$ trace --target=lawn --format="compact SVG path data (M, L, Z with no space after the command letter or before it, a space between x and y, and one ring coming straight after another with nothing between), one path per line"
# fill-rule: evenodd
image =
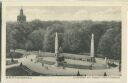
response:
M79 60L65 59L66 63L63 65L68 68L82 69L89 69L89 66L92 64L89 62ZM103 59L101 60L102 59L97 59L96 60L97 62L93 64L95 64L93 68L94 69L96 70L107 69L106 66L106 65ZM54 65L55 63L55 58L53 57L42 57L44 58L36 61L39 62L43 64Z

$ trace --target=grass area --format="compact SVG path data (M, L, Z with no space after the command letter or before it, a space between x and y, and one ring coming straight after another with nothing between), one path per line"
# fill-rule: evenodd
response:
M90 67L91 63L89 62L84 61L80 60L66 59L64 60L68 63L64 63L64 66L68 68L82 69L90 69ZM108 69L107 66L107 65L104 61L104 59L102 59L96 58L96 63L94 63L93 69L97 70ZM54 65L55 63L55 58L53 57L43 57L43 59L39 58L38 60L37 58L37 61L43 64ZM112 68L117 67L117 65L113 64L108 65Z
M83 69L89 69L89 66L83 65L71 64L69 64L65 63L64 66L70 68ZM39 61L37 61L42 63L44 64L53 65L56 63L54 62L43 60Z
M54 62L44 60L40 60L42 61L38 61L44 64L53 65L56 63Z
M82 65L70 64L64 64L64 66L70 68L83 69L89 69L89 66Z

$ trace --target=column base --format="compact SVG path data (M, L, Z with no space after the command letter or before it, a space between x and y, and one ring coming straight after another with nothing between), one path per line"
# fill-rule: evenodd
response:
M96 62L95 57L91 57L91 62L97 63Z

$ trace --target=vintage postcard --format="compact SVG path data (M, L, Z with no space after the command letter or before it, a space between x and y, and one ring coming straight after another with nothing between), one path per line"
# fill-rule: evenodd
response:
M68 82L65 80L70 80L70 82L79 82L81 79L81 82L89 82L96 83L103 82L108 83L112 82L121 83L125 83L126 81L126 48L125 49L126 43L126 4L100 3L95 4L91 3L42 3L27 3L5 2L3 8L3 39L3 46L2 46L4 50L2 51L3 55L3 72L6 72L3 74L3 80L11 83L18 82L22 82L28 79L32 83L36 80L42 82L54 80L54 83L58 80L64 82Z

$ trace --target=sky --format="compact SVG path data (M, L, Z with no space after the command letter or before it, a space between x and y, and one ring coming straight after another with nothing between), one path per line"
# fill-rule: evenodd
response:
M31 6L22 6L24 7L16 6L8 6L6 9L6 13L7 21L16 21L17 19L18 14L19 16L20 10L22 7L24 11L24 15L26 15L27 19L27 21L31 21L37 19L44 21L49 21L47 20L54 21L52 20L66 21L70 21L85 20L102 21L120 21L121 19L121 8L116 6L87 6L35 6L37 7Z

